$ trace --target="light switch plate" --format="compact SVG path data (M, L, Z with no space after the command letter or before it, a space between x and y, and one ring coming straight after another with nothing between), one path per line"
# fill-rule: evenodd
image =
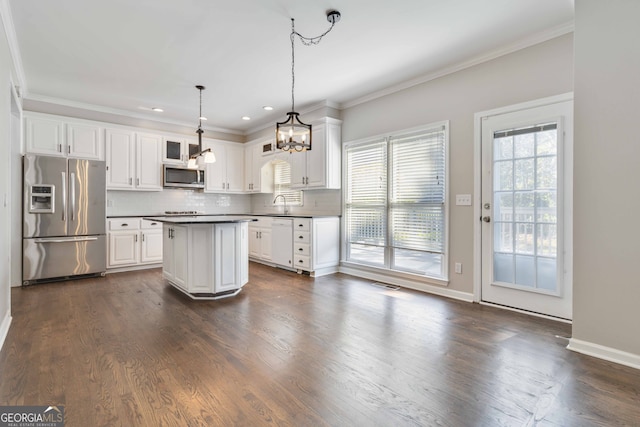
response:
M470 206L472 205L471 194L457 194L456 197L456 205L463 206Z

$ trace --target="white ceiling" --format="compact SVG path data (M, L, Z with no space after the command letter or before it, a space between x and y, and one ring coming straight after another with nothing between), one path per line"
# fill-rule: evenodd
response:
M318 46L304 46L296 40L296 110L301 111L325 101L338 106L352 105L376 94L429 78L474 62L570 31L573 24L574 0L181 0L55 0L9 0L25 81L24 98L137 116L148 115L156 120L197 125L199 103L196 84L203 84L203 114L209 118L206 128L246 133L284 118L291 104L291 18L295 18L296 30L305 36L317 36L329 28L326 11L340 10L342 19ZM150 107L163 107L164 113L149 112ZM274 112L263 111L263 105L273 105ZM251 116L251 121L242 121L244 115Z

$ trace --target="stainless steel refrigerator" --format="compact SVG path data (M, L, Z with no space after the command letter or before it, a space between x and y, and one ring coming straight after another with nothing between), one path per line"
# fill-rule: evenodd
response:
M44 281L61 280L78 276L102 274L106 271L105 203L105 162L101 161L74 159L33 155L28 154L23 157L23 285Z

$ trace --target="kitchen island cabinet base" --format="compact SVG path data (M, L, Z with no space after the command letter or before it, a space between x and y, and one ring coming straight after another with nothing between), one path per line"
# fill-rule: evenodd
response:
M156 217L152 219L163 223L163 277L173 286L193 299L207 299L212 300L235 296L248 281L248 222L253 220L245 217L223 216L193 216L195 217L163 218Z

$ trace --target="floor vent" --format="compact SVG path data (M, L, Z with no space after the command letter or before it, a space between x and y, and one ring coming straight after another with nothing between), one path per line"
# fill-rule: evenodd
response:
M389 290L396 290L400 289L400 287L395 285L388 284L379 282L372 282L371 285Z

